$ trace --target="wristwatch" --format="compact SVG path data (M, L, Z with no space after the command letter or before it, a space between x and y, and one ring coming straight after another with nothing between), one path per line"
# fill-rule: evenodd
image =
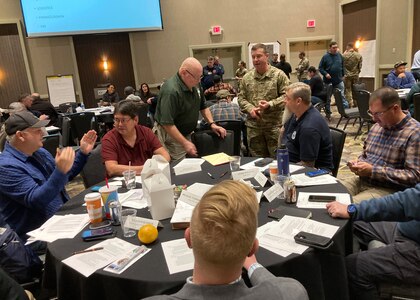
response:
M209 123L209 128L211 128L211 124L212 125L217 123L213 121L214 122Z
M355 218L357 213L357 209L355 205L353 204L351 204L347 206L347 211L351 219L354 219Z

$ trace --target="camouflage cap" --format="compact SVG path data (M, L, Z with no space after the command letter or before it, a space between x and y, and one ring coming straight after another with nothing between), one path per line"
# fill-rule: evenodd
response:
M403 65L405 65L403 66L407 65L407 62L401 61L398 62L394 64L394 68L397 68Z
M235 94L230 94L228 90L226 89L222 89L218 91L216 95L217 98L219 99L223 99L229 96L233 96Z

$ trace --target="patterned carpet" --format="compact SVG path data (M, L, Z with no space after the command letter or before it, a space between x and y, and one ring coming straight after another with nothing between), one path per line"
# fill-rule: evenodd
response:
M355 140L355 136L358 130L359 126L358 121L354 126L352 122L350 122L346 129L347 136L341 160L340 168L338 174L338 179L343 178L350 174L350 171L346 165L346 162L359 156L363 148L363 143L367 133L367 126L364 126L362 133ZM79 175L66 185L66 188L71 198L81 192L85 189L83 183L82 179ZM336 106L332 106L332 117L329 123L329 127L335 127L341 115L338 114ZM341 130L344 126L345 120L341 122L339 127Z

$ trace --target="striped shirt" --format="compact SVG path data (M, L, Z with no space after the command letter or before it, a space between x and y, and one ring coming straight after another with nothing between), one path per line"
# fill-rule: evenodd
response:
M390 128L386 129L376 124L371 128L365 141L362 155L358 159L373 165L372 175L369 180L371 184L392 188L403 189L409 187L413 187L420 182L420 123L408 114L401 122Z

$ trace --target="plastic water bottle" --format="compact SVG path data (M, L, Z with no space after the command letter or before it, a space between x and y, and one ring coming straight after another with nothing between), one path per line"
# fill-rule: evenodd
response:
M80 106L83 112L84 110L85 112L85 107L83 102L82 101Z
M277 155L278 175L278 182L284 189L284 184L288 179L290 175L289 166L289 155L288 150L285 144L281 144L279 148L277 150ZM284 192L282 196L284 197Z

